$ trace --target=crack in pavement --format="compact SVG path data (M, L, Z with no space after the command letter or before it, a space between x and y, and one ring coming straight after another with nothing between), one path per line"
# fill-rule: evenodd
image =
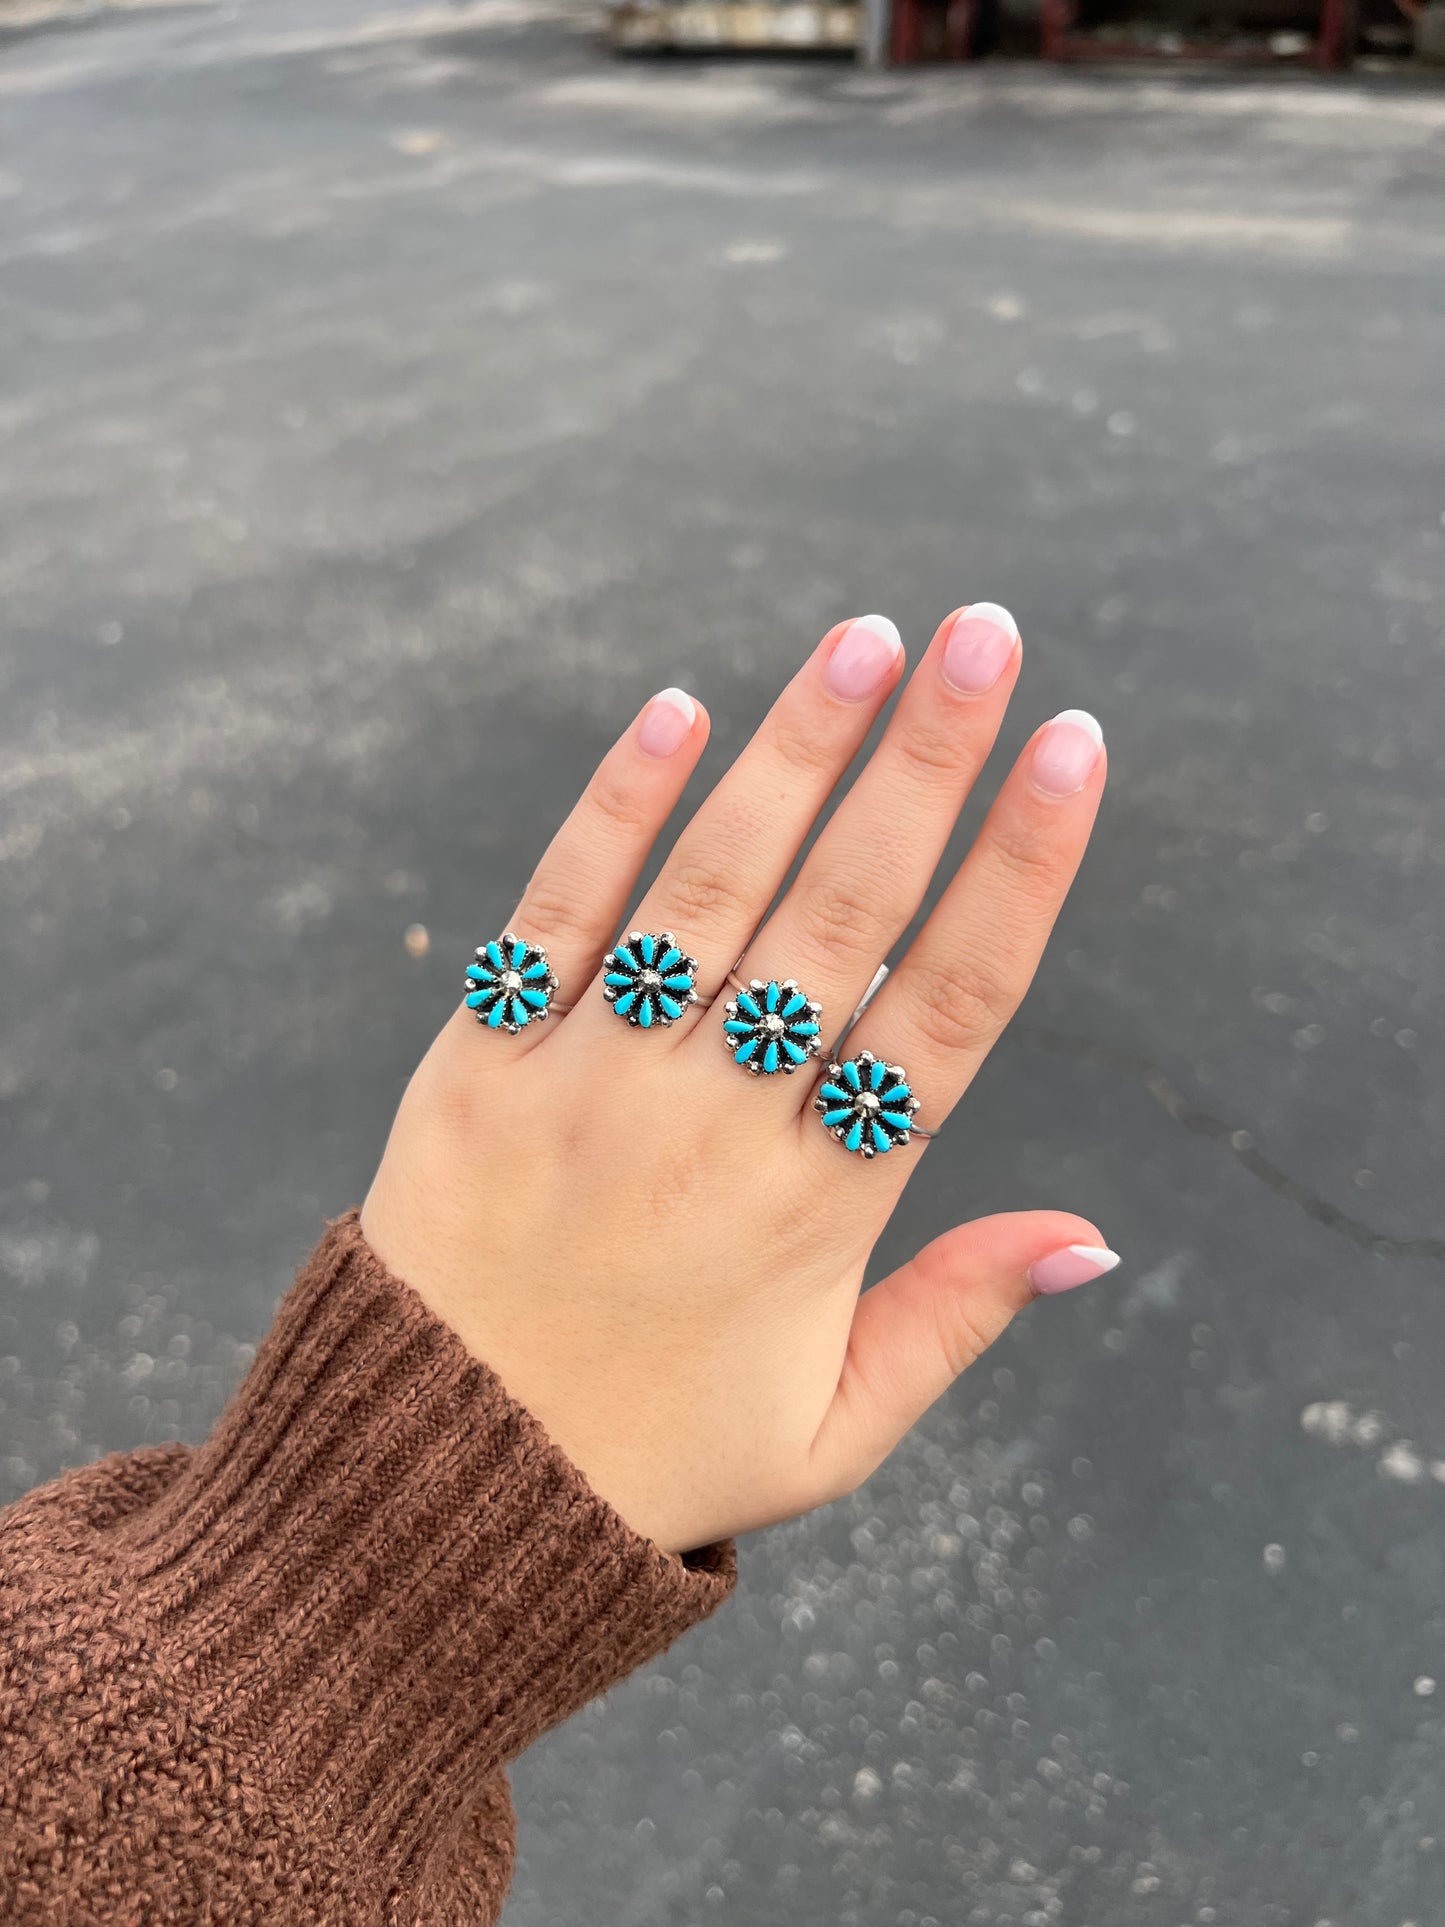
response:
M1032 1048L1112 1071L1140 1085L1172 1119L1190 1133L1222 1143L1240 1164L1275 1194L1287 1200L1314 1221L1373 1255L1392 1258L1417 1258L1445 1263L1445 1238L1431 1237L1396 1238L1382 1232L1339 1208L1296 1180L1256 1149L1251 1132L1223 1121L1193 1103L1153 1062L1132 1053L1039 1026L1015 1024L1006 1034Z

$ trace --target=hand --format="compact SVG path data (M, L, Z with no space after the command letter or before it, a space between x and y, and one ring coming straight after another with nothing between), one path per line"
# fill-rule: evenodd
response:
M894 625L868 616L830 631L690 823L626 928L675 934L712 1009L688 1008L671 1027L633 1028L604 999L600 972L646 858L706 744L706 713L678 690L656 696L605 759L548 850L507 928L545 947L570 1010L508 1036L459 1009L439 1034L406 1092L361 1221L372 1246L489 1365L631 1526L676 1552L788 1517L853 1489L1036 1292L1063 1289L1116 1263L1091 1223L1047 1211L987 1218L950 1231L860 1298L867 1258L919 1158L951 1155L915 1137L867 1161L831 1136L812 1106L830 1045L918 908L962 805L992 746L1020 667L1020 642L1007 611L976 604L940 626L872 757L816 842L792 887L762 923L817 816L904 672ZM1037 732L1002 787L977 841L904 958L846 1042L906 1069L922 1127L941 1126L1022 998L1087 843L1106 775L1097 724L1072 711ZM822 1056L790 1075L747 1075L724 1046L725 976L743 952L739 978L793 979L821 1007Z

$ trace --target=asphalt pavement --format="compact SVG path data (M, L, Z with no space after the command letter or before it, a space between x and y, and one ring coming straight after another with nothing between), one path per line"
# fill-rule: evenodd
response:
M101 1451L206 1431L321 1220L362 1194L404 1077L590 766L651 689L682 682L711 707L715 777L806 649L843 614L883 609L915 649L959 601L1002 600L1020 619L1027 663L1000 759L1062 706L1100 715L1113 773L1095 848L1023 1015L920 1172L877 1257L880 1271L961 1216L1045 1204L1086 1212L1125 1256L1114 1277L1024 1317L855 1499L745 1544L734 1604L521 1763L515 1927L1430 1927L1445 1919L1445 988L1445 696L1445 92L1381 81L1052 73L1023 66L869 76L840 61L616 62L578 10L497 0L454 9L256 0L239 8L174 8L0 41L0 1095L0 1500Z

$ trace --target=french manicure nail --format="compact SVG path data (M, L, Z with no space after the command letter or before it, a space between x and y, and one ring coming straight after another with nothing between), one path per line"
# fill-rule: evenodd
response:
M1035 745L1032 774L1037 787L1049 796L1065 797L1076 793L1087 781L1095 766L1103 741L1102 727L1093 716L1081 710L1068 710L1059 714L1046 726Z
M860 701L874 694L888 677L902 654L901 638L895 625L886 616L871 614L854 620L839 639L825 665L824 680L830 691L843 701Z
M945 643L941 666L945 681L964 694L981 694L994 687L1008 666L1018 640L1018 628L1010 612L1000 605L983 602L968 606L955 617Z
M688 738L696 720L696 705L684 691L670 687L654 696L646 707L639 726L637 739L639 748L650 757L661 759L674 754Z
M1029 1269L1028 1278L1035 1292L1041 1295L1058 1294L1080 1286L1114 1269L1120 1262L1120 1255L1107 1248L1078 1244L1065 1247L1038 1260Z

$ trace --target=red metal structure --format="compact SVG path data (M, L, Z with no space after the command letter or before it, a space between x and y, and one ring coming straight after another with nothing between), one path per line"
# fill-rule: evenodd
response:
M905 65L928 61L961 61L973 58L978 50L978 31L981 0L944 0L942 5L928 5L925 0L893 0L889 55L892 64Z
M1187 26L1168 37L1167 47L1142 44L1128 33L1130 17L1126 11L1101 13L1099 0L1041 0L1041 52L1045 59L1057 61L1124 60L1289 64L1331 68L1347 67L1353 57L1355 38L1355 0L1312 0L1316 10L1312 23L1300 22L1300 31L1311 23L1315 32L1298 51L1279 53L1265 33L1249 33L1242 24L1237 40L1191 39ZM1085 14L1092 16L1085 31Z

